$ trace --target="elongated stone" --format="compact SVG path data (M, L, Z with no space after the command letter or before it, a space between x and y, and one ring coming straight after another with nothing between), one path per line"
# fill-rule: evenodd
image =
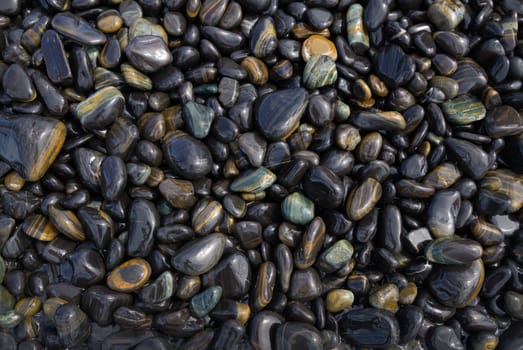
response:
M496 169L498 170L488 171L480 183L480 187L501 195L508 200L508 206L507 211L511 213L520 209L523 205L523 176L514 173L507 169Z
M523 118L516 109L510 106L505 105L499 106L488 112L485 121L485 126L486 132L493 138L508 136L517 135L523 132Z
M73 113L74 113L84 127L91 129L104 129L111 125L123 111L125 100L120 91L114 87L107 87L97 91L85 100L78 104Z
M470 263L475 260L481 258L483 250L480 244L474 240L449 237L444 237L435 240L426 246L425 251L425 257L430 261L439 264L443 264L458 265Z
M16 116L0 114L0 158L7 163L20 175L27 181L37 181L45 174L47 170L53 163L61 149L65 141L66 133L66 128L63 123L53 118L37 116L21 115Z
M406 127L406 122L404 117L399 112L393 111L377 111L373 112L369 111L359 111L351 114L350 120L352 124L363 130L375 131L382 130L395 132L404 130Z
M348 9L346 14L347 30L347 39L350 46L356 53L361 54L365 53L369 48L369 37L364 25L363 19L364 13L364 7L360 4L356 3L351 5Z
M178 250L176 252L171 261L173 268L187 275L196 276L203 274L211 270L220 260L223 254L225 246L225 236L220 233L214 233L186 244Z
M382 188L380 183L374 179L369 177L352 191L347 201L346 209L349 219L356 221L360 220L367 215L371 211L382 196Z
M309 97L306 89L294 88L292 89L280 90L264 95L259 101L256 107L255 114L255 120L258 130L269 140L275 141L286 138L292 134L299 124L300 120L307 108Z
M71 68L69 64L63 44L57 32L53 30L48 30L43 36L41 45L42 51L47 73L47 77L55 84L67 84L71 82L73 77Z
M455 231L455 225L457 216L461 206L461 200L459 192L452 190L444 190L436 193L432 199L427 214L427 224L430 230L435 237L444 237L453 235Z
M55 15L51 22L51 27L62 35L80 44L90 46L95 46L104 44L106 41L106 36L81 17L75 15L69 12L63 12Z
M260 167L255 170L247 171L243 173L231 183L230 190L235 192L254 193L259 193L263 191L272 185L276 180L277 176L265 167Z
M476 180L480 179L485 175L488 170L490 165L489 156L482 148L468 141L458 139L450 137L445 140L445 142L451 154L454 154L459 164L467 175Z

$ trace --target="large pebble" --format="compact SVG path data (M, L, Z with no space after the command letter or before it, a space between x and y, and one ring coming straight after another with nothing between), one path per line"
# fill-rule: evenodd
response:
M177 250L171 261L173 268L185 274L195 276L201 275L211 270L220 260L224 252L226 237L220 233L214 233L187 244Z

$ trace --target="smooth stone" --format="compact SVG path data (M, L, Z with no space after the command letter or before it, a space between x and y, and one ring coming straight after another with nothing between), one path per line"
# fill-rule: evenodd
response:
M127 255L134 257L146 257L150 252L154 242L154 236L160 224L160 217L155 205L150 201L143 199L137 199L131 203L129 211L129 229L127 245Z
M393 44L380 48L375 57L376 71L379 76L389 88L396 88L405 85L413 77L415 70L415 65L413 60L410 56L406 54L400 46Z
M344 197L344 188L342 182L337 175L328 168L323 166L316 166L308 171L303 180L303 188L305 195L313 200L316 205L322 208L335 208L342 204Z
M26 69L20 65L15 63L10 65L3 73L2 78L2 84L3 90L12 100L20 102L32 102L37 96L37 92Z
M435 265L428 279L428 287L434 297L441 303L446 306L462 308L470 304L479 293L483 284L485 274L482 259L478 259L471 263L463 265Z
M167 46L161 37L150 35L141 35L143 36L138 36L129 41L129 42L125 49L126 55L132 65L137 69L145 73L153 73L168 65L173 61L173 57Z
M441 105L444 113L451 123L460 125L469 124L484 119L486 115L486 109L482 102L476 98L465 95L461 95L453 99L445 102Z
M192 297L190 304L190 309L193 314L198 317L201 318L205 317L218 303L222 296L222 287L218 286L213 286L208 288L202 292Z
M435 240L426 246L425 251L425 257L431 262L439 264L458 265L470 263L477 259L481 258L483 251L482 246L477 242L473 240L450 237L443 237Z
M212 157L210 151L204 143L181 131L175 131L167 134L163 140L163 150L167 164L181 176L190 179L200 178L206 175L211 171L212 165ZM181 148L185 152L179 152Z
M244 172L232 182L230 186L230 190L234 192L253 193L259 193L270 187L275 182L277 178L275 174L268 169L264 167L260 167L255 170L249 170Z
M191 225L195 232L199 235L203 235L211 233L219 224L222 220L224 213L223 206L217 201L205 199L197 203L197 204L194 208L192 216Z
M302 237L301 243L295 251L294 258L294 263L297 268L304 269L311 267L315 262L318 255L323 245L325 239L326 225L321 217L316 217L310 223Z
M404 117L399 112L393 111L389 111L385 112L381 111L377 111L373 112L369 111L359 111L351 114L350 120L353 125L363 130L374 131L382 130L394 132L403 131L406 127L406 122Z
M296 270L292 273L290 287L288 294L288 297L293 300L300 301L310 301L318 297L322 294L322 283L319 275L315 268L309 268L302 270Z
M171 298L173 296L177 286L176 278L171 271L165 271L152 282L140 290L140 299L147 303L155 304L160 303Z
M37 181L46 173L48 169L53 163L61 149L65 141L66 133L66 128L63 123L53 118L43 117L38 116L20 115L14 116L2 114L0 117L0 158L7 163L21 176L28 181Z
M199 17L203 25L208 25L213 26L217 25L222 17L226 11L227 7L229 4L229 0L205 0L202 5L200 10Z
M124 97L118 89L114 87L107 87L99 90L77 105L73 112L74 114L80 121L83 126L89 129L104 129L110 126L123 111L125 102Z
M391 0L370 0L365 8L363 19L366 29L370 31L374 31L378 29L382 25L386 19L388 13L392 2Z
M219 95L218 98L221 103L224 107L230 108L237 102L239 95L239 88L240 86L239 81L228 77L223 77L220 81L218 87L218 91Z
M183 114L184 120L189 131L195 138L200 139L204 138L208 135L210 131L211 125L214 119L214 111L210 107L190 101L185 104L183 110Z
M478 146L468 141L467 141L450 137L445 140L447 147L451 154L453 154L466 174L475 180L481 179L489 169L490 166L489 155Z
M369 304L375 308L389 311L393 313L397 312L399 308L398 304L399 298L399 289L396 285L392 283L388 283L380 286L375 287L370 293L369 298Z
M257 105L255 111L255 121L258 129L268 140L275 141L286 138L291 135L298 126L303 115L307 107L309 98L308 93L305 89L297 88L280 90L262 96Z
M133 258L121 264L108 274L107 279L107 286L115 291L122 292L130 292L138 290L148 281L152 271L148 262L140 258Z
M438 1L435 1L429 8L427 12L427 16L436 27L441 30L452 30L458 26L463 19L465 14L466 10L463 4L460 0L442 0Z
M323 349L322 338L320 332L313 326L305 323L297 322L287 322L277 326L274 338L274 350L292 350L296 349L311 350L319 350Z
M320 55L318 56L312 56L307 62L304 69L303 76L303 82L305 87L309 89L315 89L323 87L334 84L337 80L338 76L337 68L335 62L331 57L324 55Z
M84 19L69 12L62 12L53 16L51 23L52 28L62 35L80 44L88 46L95 46L104 44L106 41L106 35L98 30Z
M159 184L158 188L160 192L168 203L175 208L188 210L192 208L197 202L197 198L195 194L195 190L192 182L187 180L167 178Z
M54 319L58 335L62 344L67 347L75 347L87 340L91 332L91 324L90 324L87 316L77 305L68 303L59 307L54 315Z
M254 311L259 311L265 308L271 301L273 297L274 290L276 282L276 273L277 275L276 267L274 263L270 261L265 261L259 267L255 287L252 292L251 297L251 306Z
M406 305L399 310L396 314L396 316L400 326L400 343L405 343L415 338L421 328L424 317L422 309L417 306L411 305Z
M272 17L266 17L264 16L257 20L250 32L250 36L249 49L256 57L261 58L271 55L278 47L278 41L276 31Z
M360 308L358 309L352 309L342 315L338 322L340 329L340 335L345 342L364 347L384 348L398 344L400 336L400 327L397 320L391 312L372 308Z
M285 320L282 315L272 311L265 311L265 310L256 314L249 322L248 333L250 342L255 350L268 350L272 349L271 339L276 330L277 327L285 322Z
M42 53L46 68L47 76L49 80L56 84L69 84L73 78L73 74L67 58L63 44L57 32L53 30L47 30L43 36L41 42Z
M267 148L267 143L265 139L261 137L256 133L252 132L248 132L241 135L238 139L238 145L240 149L247 157L250 163L254 167L258 167L262 166L265 156Z
M114 235L115 228L113 220L108 214L101 210L89 207L82 207L77 212L78 218L81 222L87 238L93 241L97 247L103 249L107 246Z
M345 266L347 262L349 262L352 257L354 253L354 249L352 245L348 240L343 239L338 241L328 248L322 252L318 259L318 268L322 271L329 273L333 272Z
M470 49L469 41L468 37L464 35L457 32L449 31L439 31L441 32L436 32L433 36L435 42L442 51L447 54L451 56L456 58L460 58L466 56Z
M354 300L354 294L350 290L342 289L333 289L327 293L325 304L326 310L332 313L337 313L342 311L346 309L351 306Z
M458 64L458 69L449 76L458 82L459 86L459 95L462 95L470 93L474 93L480 91L487 85L488 79L487 75L483 68L473 61L469 59L462 59Z
M517 135L523 133L523 119L517 110L510 106L502 105L488 111L485 120L485 130L489 136L496 138L501 137Z
M401 166L400 171L405 177L413 179L418 180L426 175L428 171L427 159L423 155L416 153L407 158L401 162Z
M97 283L103 280L106 272L102 257L96 250L90 249L78 249L67 255L62 259L59 267L61 276L75 285L81 287L86 287Z
M202 286L207 287L217 285L222 287L224 298L237 299L243 297L248 293L252 278L251 265L247 257L243 254L239 252L235 252L221 259L217 265L208 272L202 276Z
M374 179L369 177L362 182L359 186L354 189L347 200L346 210L348 218L351 220L356 221L363 219L366 215L370 213L382 196L382 188L380 183Z
M133 299L130 294L115 292L104 286L93 286L82 292L81 307L86 313L91 318L100 326L109 326L113 321L113 314L116 309L122 306L126 306L131 305Z
M422 184L430 186L437 190L446 189L455 184L463 175L461 170L458 166L453 163L447 162L440 164L425 176Z
M506 211L510 213L517 211L523 206L523 196L520 195L523 193L523 177L514 173L507 169L500 168L496 170L488 171L484 178L480 181L480 188L493 192L495 195L499 195L499 199L504 198L502 207L506 207ZM500 213L496 213L495 215Z
M427 212L427 225L434 236L438 238L450 236L454 234L456 221L461 205L461 200L459 192L452 190L446 190L444 191L440 191L435 194L432 199Z
M214 233L186 244L178 250L176 252L172 258L171 263L174 269L185 274L193 276L201 275L211 270L220 260L224 251L226 240L225 236L220 233Z
M281 205L281 209L283 217L287 220L291 222L299 225L303 225L307 224L313 220L314 216L314 203L308 198L300 192L295 192L286 197L283 201Z
M453 329L447 326L437 326L430 329L427 335L426 342L428 346L428 349L432 350L443 349L441 348L456 350L466 350L465 346L461 342L461 341Z
M331 57L335 62L338 58L338 55L336 47L334 43L328 39L323 36L319 35L312 35L303 42L301 49L301 56L306 63L311 57L316 56L322 55Z
M124 161L120 157L114 156L109 156L102 162L101 173L101 188L103 196L108 200L115 200L121 196L124 191L127 184L127 174L126 167Z

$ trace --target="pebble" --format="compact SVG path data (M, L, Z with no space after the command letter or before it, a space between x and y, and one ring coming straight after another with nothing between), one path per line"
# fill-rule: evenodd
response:
M218 233L214 233L198 239L198 240L188 243L179 249L172 258L171 263L174 269L185 274L193 276L201 275L211 270L220 260L224 252L226 237L222 234Z
M0 134L0 148L4 150L0 154L0 158L6 162L20 175L27 181L38 181L46 172L53 163L65 142L66 132L65 124L55 119L47 117L35 117L27 115L21 116L9 116L4 114L0 116L0 128L7 130ZM26 145L22 148L16 147L20 144Z
M363 347L385 347L397 345L399 341L400 333L400 327L398 322L394 315L388 311L371 308L360 308L358 309L351 309L342 315L338 323L340 328L340 335L344 341Z
M129 292L138 290L148 281L151 274L151 268L148 262L140 258L133 258L123 263L110 272L107 278L107 283L108 287L115 291L122 292Z

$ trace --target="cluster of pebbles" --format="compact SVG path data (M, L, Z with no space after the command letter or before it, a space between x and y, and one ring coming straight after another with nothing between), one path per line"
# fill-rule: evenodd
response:
M0 349L313 350L387 349L392 350L523 350L523 162L523 36L518 29L523 20L523 2L514 0L0 0Z

